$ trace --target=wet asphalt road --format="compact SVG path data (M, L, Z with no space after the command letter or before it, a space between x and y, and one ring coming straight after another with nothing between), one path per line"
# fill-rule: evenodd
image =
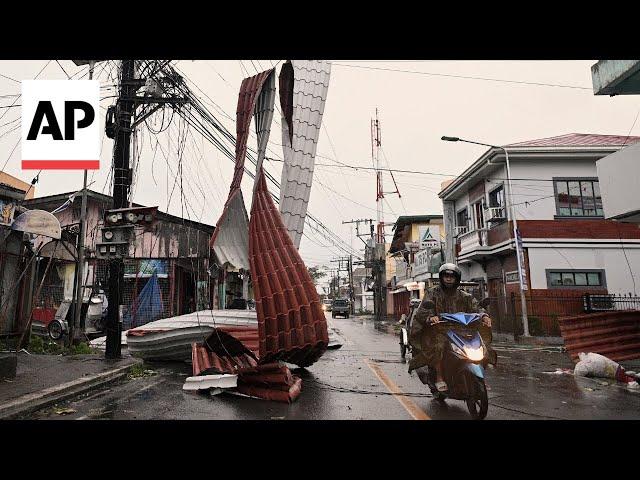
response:
M297 401L290 405L253 399L225 393L217 396L183 391L182 386L186 377L191 375L191 365L184 363L145 363L146 367L156 372L150 376L128 380L33 414L28 418L37 419L66 419L185 420L189 419L234 420L246 419L253 420L285 419L298 420L413 420L471 420L463 401L449 400L445 406L430 398L428 387L422 384L415 374L409 376L406 364L401 362L397 340L391 322L377 323L366 317L353 317L348 319L330 319L330 324L344 343L340 349L327 351L319 361L307 369L299 369L293 372L303 378L303 390ZM559 368L572 368L573 364L568 355L553 348L546 349L520 346L496 345L499 357L497 367L486 372L490 406L487 419L640 419L640 393L631 391L612 380L577 378L572 375L549 374ZM56 413L61 408L73 409L73 413L62 415Z

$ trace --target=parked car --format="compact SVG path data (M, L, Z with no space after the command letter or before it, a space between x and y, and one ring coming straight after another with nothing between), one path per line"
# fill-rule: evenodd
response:
M328 311L328 312L332 311L332 308L333 300L329 299L324 299L323 302L322 307L323 311Z
M350 307L348 299L337 299L333 301L332 310L332 318L336 318L338 316L342 316L349 319Z

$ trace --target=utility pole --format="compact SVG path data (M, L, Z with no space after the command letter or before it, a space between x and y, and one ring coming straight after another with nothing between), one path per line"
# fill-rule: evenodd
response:
M78 260L76 268L75 291L75 296L74 319L69 328L69 343L72 344L81 339L84 332L81 323L81 314L84 296L83 279L83 272L85 256L86 217L87 203L87 170L84 170L84 176L81 205L80 226L80 231L78 241L78 248L77 250ZM94 67L96 62L93 60L89 60L89 80L93 80Z
M372 154L372 162L376 170L376 200L377 222L377 232L378 234L377 243L384 243L384 228L383 223L384 213L383 198L384 200L383 181L382 171L380 171L379 149L381 145L381 137L380 124L378 118L378 111L376 107L376 118L371 120L371 132Z
M351 314L355 314L355 295L353 281L353 255L349 255L349 261L348 265L349 273L350 296L349 294L350 300Z
M360 234L359 229L360 222L361 223L367 223L367 222L373 225L374 220L372 219L353 219L349 221L343 221L342 224L356 224L356 236L361 239L366 246L367 242L361 238L364 237L369 236L369 234Z
M131 123L135 107L133 99L137 90L135 83L135 60L122 60L121 65L122 70L119 96L116 108L117 115L116 134L113 152L113 162L114 166L113 177L113 208L118 209L126 207L131 181L129 162L130 157ZM108 288L108 302L106 350L105 355L108 359L121 358L121 336L120 309L124 280L124 262L123 258L118 257L108 260Z

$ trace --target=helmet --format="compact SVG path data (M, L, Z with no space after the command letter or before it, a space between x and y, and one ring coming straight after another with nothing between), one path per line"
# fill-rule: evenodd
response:
M456 280L452 288L457 288L461 281L461 277L462 273L458 266L452 263L444 263L440 268L438 273L441 287L443 288L447 288L443 282L443 277L444 273L449 273L455 276Z

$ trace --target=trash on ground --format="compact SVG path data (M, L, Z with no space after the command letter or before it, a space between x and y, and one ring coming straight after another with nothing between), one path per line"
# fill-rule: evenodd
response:
M554 371L548 371L542 372L543 374L558 375L573 375L574 371L570 369L556 368L556 370Z
M66 415L71 414L76 412L76 410L71 408L54 408L54 413L58 414L59 415Z
M640 384L636 381L632 381L634 382L629 382L627 385L628 388L634 390L640 390Z
M580 361L576 364L574 372L576 376L589 377L610 378L619 381L627 383L634 381L634 377L627 374L622 366L616 362L602 355L591 352L587 353L581 352L579 355Z
M198 390L213 389L236 388L238 375L224 374L220 375L205 375L188 377L183 386L183 390Z

